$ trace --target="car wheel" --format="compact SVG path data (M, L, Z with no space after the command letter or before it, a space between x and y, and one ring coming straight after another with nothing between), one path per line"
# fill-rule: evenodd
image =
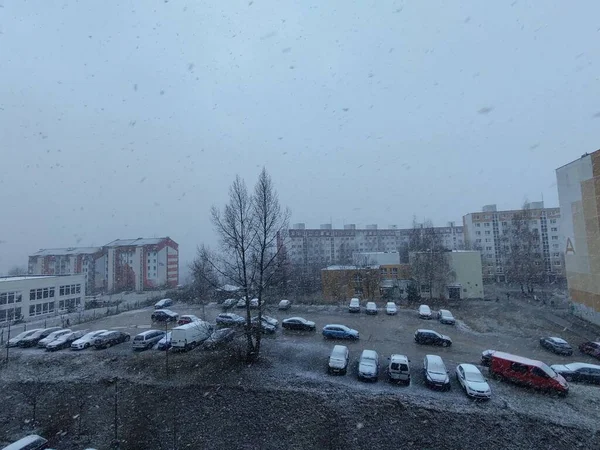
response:
M571 382L573 381L573 376L569 375L565 375L564 377L566 381Z
M445 341L443 342L442 343L442 347L448 347L449 345L449 343Z
M130 336L126 336L125 338L125 342L128 342L130 340Z

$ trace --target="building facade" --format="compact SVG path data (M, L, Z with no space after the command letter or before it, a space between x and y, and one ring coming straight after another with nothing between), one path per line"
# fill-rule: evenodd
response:
M50 275L83 274L85 279L84 292L88 295L99 292L139 291L150 290L162 287L177 287L179 278L179 267L178 244L168 237L160 238L116 240L101 247L54 249L42 249L29 257L29 275Z
M423 299L432 298L442 298L451 300L472 299L482 299L484 295L481 255L479 251L456 250L442 253L446 260L449 273L445 276L443 282L437 281L432 283L431 290L429 283L417 283L420 295ZM418 257L428 258L429 252L415 252L410 254L411 266L415 261ZM413 275L417 276L416 270L413 266Z
M599 216L600 206L600 149L590 154L585 154L579 159L556 169L557 183L561 216L561 230L560 251L564 256L568 288L573 307L573 314L600 325L600 220Z
M59 314L79 310L84 304L84 294L85 277L82 273L75 275L45 276L31 276L9 277L0 278L0 324L18 319L26 320L38 316L43 316Z
M360 252L390 252L397 251L401 253L406 252L411 234L414 229L400 229L395 226L380 230L377 225L368 225L363 229L356 228L354 224L345 225L343 229L333 229L330 224L321 225L319 229L306 229L303 223L294 225L280 237L280 244L285 246L286 252L292 263L304 266L314 264L326 266L332 264L348 265L353 263L353 253ZM454 222L450 222L447 227L435 227L436 232L440 234L445 247L450 250L460 249L464 248L463 226L455 226Z
M511 210L497 211L496 205L488 205L483 207L481 212L466 214L463 218L464 241L468 249L480 250L482 257L483 275L486 280L506 281L503 252L506 243L505 236L509 231L514 214L522 213L522 210ZM561 208L545 208L543 202L533 202L527 204L530 217L530 228L536 230L540 237L539 244L544 266L544 270L549 280L564 276L563 258L561 253L560 236Z

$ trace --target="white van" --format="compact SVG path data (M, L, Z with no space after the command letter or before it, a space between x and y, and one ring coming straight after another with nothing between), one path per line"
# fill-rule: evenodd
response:
M328 365L328 373L338 373L342 375L346 374L349 361L349 351L347 347L342 345L335 345L333 349L329 358Z
M392 354L390 358L387 370L387 374L390 381L401 382L408 384L410 384L410 361L405 355L397 354Z
M360 300L357 298L352 298L349 305L349 312L360 312Z
M424 304L419 306L419 317L423 319L431 319L432 317L432 315L431 310L429 306Z
M193 322L183 325L175 327L171 330L171 347L173 351L186 351L195 347L210 337L212 330L212 326L207 322L201 321L199 322Z

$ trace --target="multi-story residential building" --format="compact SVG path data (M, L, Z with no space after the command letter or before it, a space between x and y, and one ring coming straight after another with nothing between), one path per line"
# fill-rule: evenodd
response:
M470 213L463 216L463 225L465 245L469 248L478 250L482 253L483 275L487 280L506 281L504 262L504 248L513 217L524 210L513 210L497 211L496 205L488 205L483 207L481 212ZM536 230L540 236L539 243L545 271L549 279L553 279L564 276L563 260L560 248L560 225L561 215L560 208L545 208L543 202L532 202L527 205L531 229Z
M42 249L29 257L29 275L40 275L84 274L85 279L84 290L87 295L97 292L114 292L126 290L144 291L164 286L177 287L179 277L179 267L178 244L169 238L160 238L116 240L102 247L55 249Z
M82 306L84 293L83 287L85 278L83 274L76 275L42 276L28 276L6 277L0 278L0 323L13 321L21 318L25 320L31 317L61 313L76 310Z
M102 253L102 247L79 247L81 248L46 249L42 249L30 256L29 257L28 273L40 275L60 275L83 274L85 278L85 293L92 293L95 289L96 283L95 278L96 274L95 263Z
M413 228L400 229L395 226L379 230L377 225L368 225L363 229L358 228L353 224L344 225L344 229L333 229L330 224L321 225L319 229L306 229L304 223L297 223L280 237L280 242L285 245L287 255L292 263L305 266L312 264L323 265L336 264L351 264L353 252L388 252L397 251L405 255L405 262L407 262L408 254L408 245ZM449 222L447 227L434 227L435 231L440 234L444 246L450 250L463 249L464 245L463 226L456 226L453 222Z
M569 293L575 315L600 325L600 154L600 149L590 154L584 154L578 159L556 170L558 192L561 214L560 219L561 235L559 251L564 257Z

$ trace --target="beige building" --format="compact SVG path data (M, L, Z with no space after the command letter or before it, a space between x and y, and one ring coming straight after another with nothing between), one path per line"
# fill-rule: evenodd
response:
M600 325L600 154L599 150L589 154L585 154L578 159L556 170L558 193L561 212L561 251L564 256L569 294L573 304L573 314Z
M432 288L434 298L442 298L454 300L467 299L479 299L484 297L482 270L481 255L479 251L456 250L443 253L446 259L448 266L448 272L443 283L438 282L434 282ZM424 298L430 297L430 288L429 284L417 281L419 287L420 295ZM427 252L410 253L411 264L413 265L418 255L422 255L426 259L428 255ZM413 275L416 275L415 270L413 270Z

